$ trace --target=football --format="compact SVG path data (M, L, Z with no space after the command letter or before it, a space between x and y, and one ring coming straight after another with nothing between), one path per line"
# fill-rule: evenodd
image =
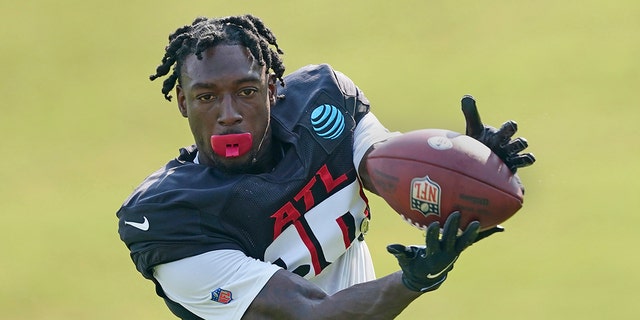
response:
M439 221L442 225L450 213L458 210L461 214L461 228L466 227L471 221L478 220L483 231L503 222L510 218L523 206L523 192L518 177L487 147L478 141L466 135L444 129L424 129L404 133L379 144L371 151L366 159L367 170L372 184L378 194L399 214L408 222L418 228L424 229L432 222Z

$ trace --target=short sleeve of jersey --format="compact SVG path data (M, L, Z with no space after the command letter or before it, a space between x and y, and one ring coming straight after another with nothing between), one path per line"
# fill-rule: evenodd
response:
M355 129L354 136L353 154L354 154L353 160L354 162L355 168L359 168L359 165L367 150L374 144L388 139L401 134L400 132L391 132L379 122L376 116L371 113L367 113L358 123Z
M159 265L154 268L154 276L161 285L167 297L181 305L191 312L205 319L240 319L254 299L270 278L280 267L254 259L237 250L218 250Z

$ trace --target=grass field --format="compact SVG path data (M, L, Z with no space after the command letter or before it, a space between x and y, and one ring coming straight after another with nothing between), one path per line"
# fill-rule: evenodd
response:
M0 80L2 103L0 121L0 211L3 226L0 236L0 319L173 319L149 283L138 275L118 237L115 210L142 178L175 156L177 148L191 143L190 131L173 104L163 100L159 84L146 79L160 61L168 34L199 15L216 16L251 12L262 17L278 37L289 72L307 64L328 62L351 77L371 99L374 112L390 129L402 131L431 127L463 131L464 121L458 105L462 94L474 94L485 122L496 126L509 119L517 120L539 162L520 172L527 188L525 207L504 225L508 231L473 246L461 258L444 287L415 301L398 319L638 319L640 278L638 250L640 217L635 211L640 190L639 108L635 98L640 86L640 2L634 1L363 1L275 1L271 2L225 1L16 1L0 0L0 56L5 77ZM388 243L422 243L423 235L401 220L380 199L372 198L373 220L368 240L380 276L398 270L395 260L383 250Z

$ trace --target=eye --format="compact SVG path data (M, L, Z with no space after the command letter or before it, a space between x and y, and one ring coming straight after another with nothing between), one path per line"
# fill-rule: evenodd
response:
M216 97L212 94L201 94L196 97L197 100L205 102L211 101L215 100Z
M239 91L238 95L241 96L246 97L250 97L254 95L257 91L257 89L253 88L243 88L243 89Z

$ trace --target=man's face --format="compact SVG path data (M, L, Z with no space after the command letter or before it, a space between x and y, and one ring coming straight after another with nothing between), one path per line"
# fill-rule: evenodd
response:
M259 65L250 54L247 48L237 45L219 45L203 52L201 61L194 55L187 57L182 67L180 84L177 88L178 106L183 116L187 117L197 146L200 153L200 163L234 171L247 171L252 164L252 160L269 148L270 136L270 106L275 100L275 81L268 76L264 66ZM252 133L253 144L249 153L233 158L227 158L214 153L210 141L211 135L236 134L239 133Z

